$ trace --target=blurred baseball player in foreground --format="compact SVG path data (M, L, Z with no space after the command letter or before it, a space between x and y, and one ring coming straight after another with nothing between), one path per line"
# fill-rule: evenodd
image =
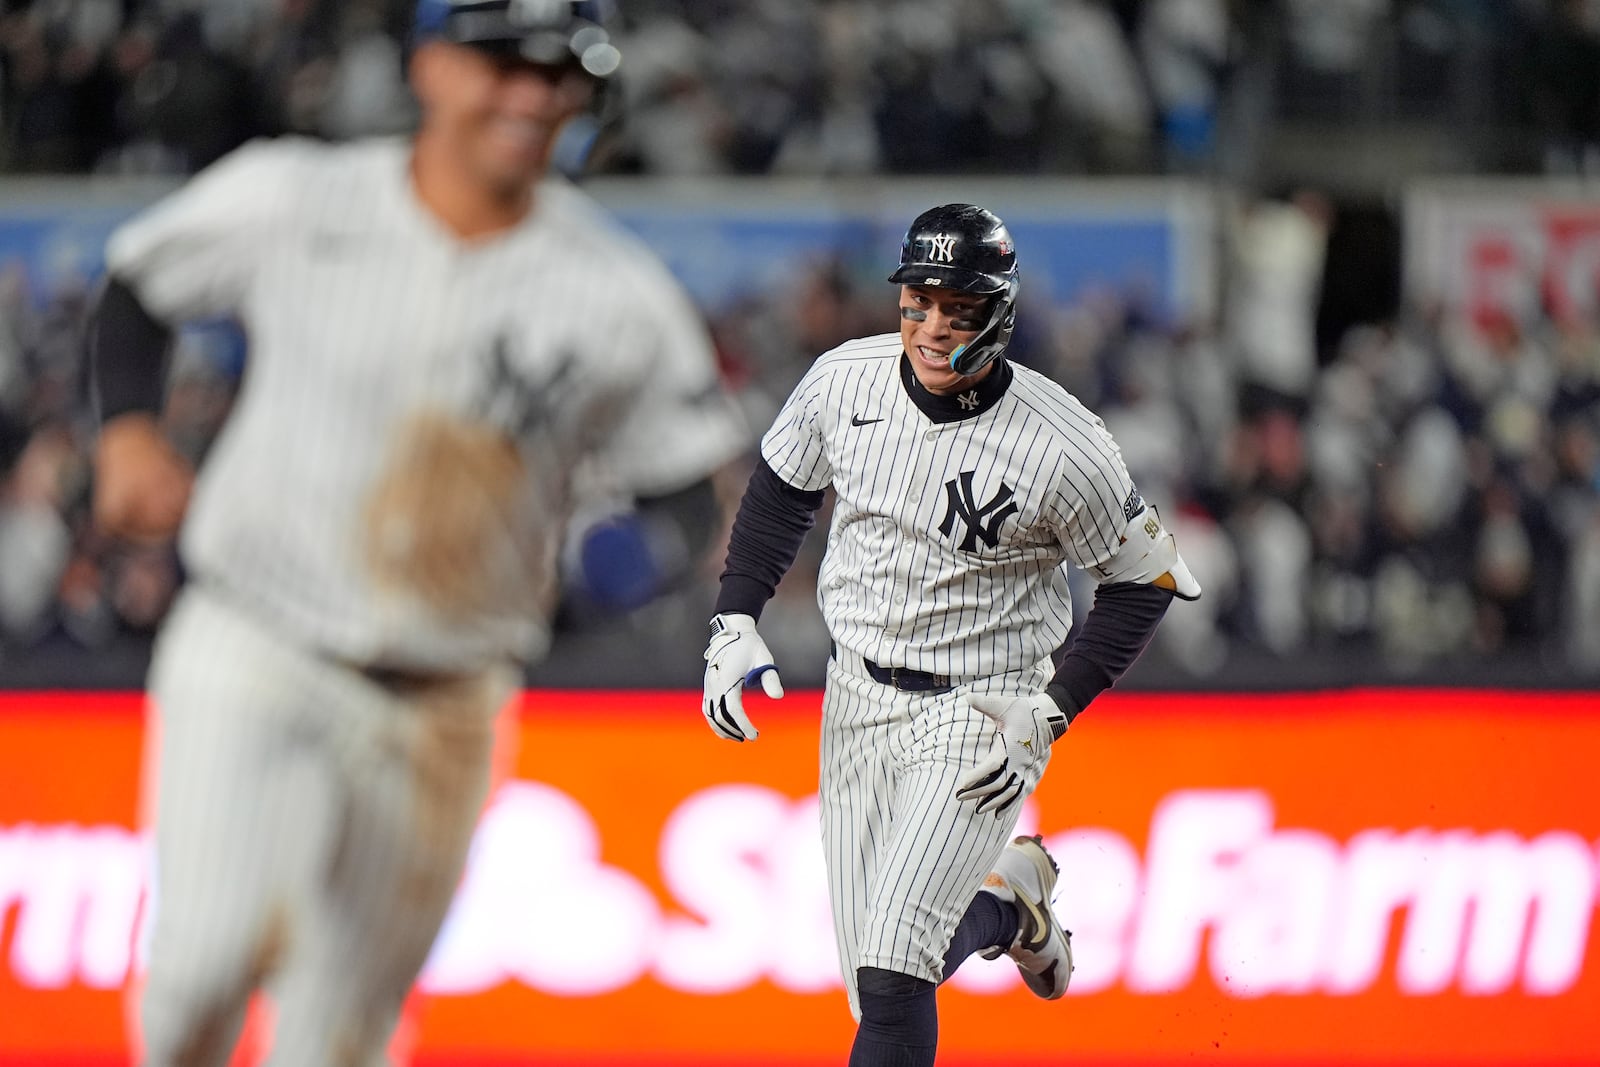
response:
M149 685L161 714L157 794L158 906L142 1013L147 1067L222 1065L230 1056L250 991L266 984L278 1004L271 1063L294 1067L376 1064L449 904L489 782L492 718L517 687L521 662L544 651L562 521L579 498L637 499L641 508L715 528L708 473L741 451L745 437L718 383L704 326L668 272L567 182L544 177L558 131L592 104L620 62L598 1L424 0L409 74L423 113L415 140L375 140L339 147L289 140L245 146L115 233L107 251L110 277L92 332L103 429L97 450L97 516L109 530L134 538L168 536L186 513L180 544L191 580L159 640ZM225 313L242 319L252 347L237 406L196 480L160 430L163 366L173 323Z
M1072 968L1070 937L1051 911L1057 868L1037 838L1011 837L1021 802L1041 780L1054 741L1142 652L1174 595L1193 600L1201 591L1153 509L1143 502L1102 422L1053 382L1003 359L1013 326L1018 285L1015 249L1002 220L978 206L946 204L913 221L891 281L900 284L901 332L849 341L819 358L792 393L761 445L761 457L736 517L707 651L703 711L714 732L735 741L758 735L741 704L744 685L782 697L782 684L755 622L793 560L829 485L837 493L818 600L834 642L824 696L820 795L825 851L839 954L858 1027L851 1067L932 1065L938 1036L934 991L972 952L1013 957L1028 988L1048 1000L1064 995ZM1085 568L1101 584L1078 636L1053 667L1072 622L1066 563Z

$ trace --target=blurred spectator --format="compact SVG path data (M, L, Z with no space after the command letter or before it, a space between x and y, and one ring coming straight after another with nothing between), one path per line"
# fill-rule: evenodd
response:
M1235 609L1239 591L1240 563L1233 541L1210 517L1197 509L1183 508L1178 510L1169 525L1182 547L1184 558L1194 573L1205 575L1204 595L1192 604L1196 610L1170 613L1157 636L1155 646L1169 656L1188 674L1203 678L1221 669L1226 663L1232 642L1223 622Z
M1170 170L1188 171L1206 162L1214 151L1219 108L1224 79L1231 60L1233 30L1224 0L1154 0L1146 5L1139 33L1139 50L1151 88Z
M1590 677L1600 677L1600 507L1590 507L1587 523L1573 543L1573 555L1570 576L1573 592L1563 623L1566 628L1569 662Z
M0 632L13 641L28 641L38 637L48 625L56 607L58 582L71 552L71 536L63 518L71 470L80 458L76 447L63 427L51 427L34 434L0 490Z
M628 76L621 85L628 98L626 111L631 117L613 154L628 169L663 175L703 175L724 170L724 145L731 134L732 117L708 80L713 44L686 23L669 21L644 24L628 43Z
M376 0L361 0L346 5L339 34L343 45L333 63L317 128L330 138L343 139L371 133L396 133L408 128L413 116L409 91L403 79L403 64L400 44L385 31L383 12Z
M1391 0L1287 0L1289 38L1297 58L1308 67L1332 73L1353 73L1359 69L1376 25L1389 9Z
M1246 205L1234 227L1227 322L1228 334L1239 361L1239 375L1253 408L1282 402L1301 408L1310 397L1317 366L1315 327L1316 305L1326 248L1329 211L1325 200L1315 192L1302 191L1287 199L1262 201Z
M1428 105L1431 122L1461 144L1450 123L1493 114L1470 147L1487 162L1518 155L1518 139L1543 138L1549 168L1570 172L1600 168L1600 13L1595 0L1533 0L1496 4L1411 0L1002 0L980 5L947 0L627 0L625 53L630 107L596 166L655 173L1090 172L1220 170L1250 176L1262 124L1271 114L1369 124ZM401 128L412 112L400 79L402 45L415 0L57 0L16 6L0 19L6 166L13 170L187 171L255 132L343 137Z
M1552 0L1553 15L1545 21L1537 57L1534 97L1545 139L1545 166L1552 173L1600 175L1600 4L1594 0Z
M260 107L247 69L233 58L210 47L200 14L191 12L179 16L162 30L149 62L138 68L124 96L128 140L156 147L186 173L201 169L264 130L260 122Z
M1113 395L1099 404L1103 419L1122 448L1124 461L1143 491L1158 500L1174 500L1185 478L1187 430L1173 383L1174 364L1171 340L1149 329L1130 336L1116 358L1113 376L1117 384Z
M1308 635L1307 594L1311 574L1312 550L1310 533L1301 515L1281 500L1260 497L1245 505L1234 518L1232 523L1247 601L1250 639L1276 654L1290 655L1304 649Z
M814 114L798 118L773 160L772 169L779 173L859 174L876 172L884 167L884 155L876 127L873 103L874 29L878 14L867 5L831 4L820 11L821 67Z
M1066 151L1080 156L1082 169L1100 172L1143 169L1147 164L1153 109L1131 46L1106 5L1088 0L1059 0L1029 35L1036 60L1056 92L1062 121L1071 133Z

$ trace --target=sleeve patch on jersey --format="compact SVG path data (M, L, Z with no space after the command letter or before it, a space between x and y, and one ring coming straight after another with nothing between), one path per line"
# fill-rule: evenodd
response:
M1126 521L1131 521L1134 516L1142 512L1145 508L1145 504L1138 490L1135 486L1123 504L1123 512Z

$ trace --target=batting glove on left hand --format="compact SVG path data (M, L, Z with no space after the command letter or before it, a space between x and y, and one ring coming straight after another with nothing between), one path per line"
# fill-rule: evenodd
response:
M996 724L997 732L991 753L958 782L957 800L977 802L978 813L1003 810L1019 799L1025 787L1025 773L1067 729L1067 716L1049 695L1044 693L1021 697L990 693L977 693L967 696L968 705Z
M714 732L723 738L736 741L755 740L759 734L742 708L743 687L759 685L770 698L782 698L784 693L772 654L756 630L754 617L746 614L733 613L716 615L711 622L711 637L705 655L707 663L704 679L703 714Z

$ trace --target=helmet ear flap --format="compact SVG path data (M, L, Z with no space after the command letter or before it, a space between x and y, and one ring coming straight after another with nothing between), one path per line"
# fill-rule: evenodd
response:
M1017 298L1020 292L1020 277L1013 271L1005 288L993 298L988 320L971 342L956 349L951 356L951 369L964 378L978 373L1000 356L1009 344L1015 324Z

